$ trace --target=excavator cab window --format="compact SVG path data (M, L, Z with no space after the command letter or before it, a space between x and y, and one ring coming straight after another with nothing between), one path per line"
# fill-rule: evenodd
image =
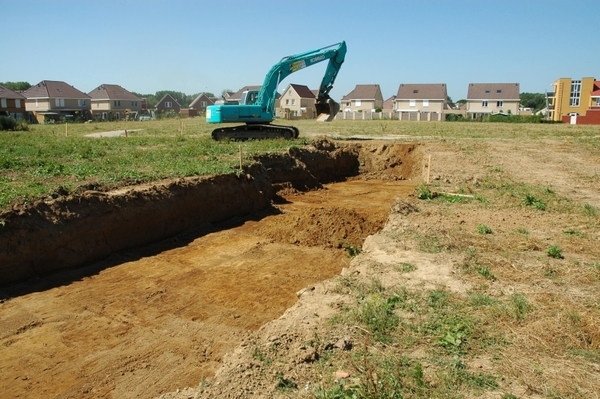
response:
M255 104L258 98L258 91L247 91L242 94L242 102L240 103L247 105L251 105Z

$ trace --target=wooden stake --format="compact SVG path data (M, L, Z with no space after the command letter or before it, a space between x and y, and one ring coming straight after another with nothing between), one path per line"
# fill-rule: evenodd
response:
M242 169L242 148L240 143L239 148L239 154L240 168L240 172Z
M65 122L65 136L68 137L68 122Z
M428 161L427 176L426 183L428 184L430 183L430 179L431 161L431 153L428 157Z

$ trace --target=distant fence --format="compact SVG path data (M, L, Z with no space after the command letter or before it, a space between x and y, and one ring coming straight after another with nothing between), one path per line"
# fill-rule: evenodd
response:
M339 112L334 119L339 120L388 120L411 121L443 121L444 119L442 114L435 112L396 112L392 111L372 112Z

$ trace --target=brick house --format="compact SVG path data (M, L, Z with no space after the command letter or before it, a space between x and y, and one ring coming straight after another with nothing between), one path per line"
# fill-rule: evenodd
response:
M24 91L22 95L26 98L25 105L28 117L27 118L30 123L50 123L73 119L90 120L91 98L88 94L84 93L62 81L55 81L45 80Z
M87 94L91 97L91 111L93 119L99 121L106 121L126 119L136 119L141 112L143 103L142 99L118 85L108 84L102 84Z
M157 113L172 113L179 114L181 107L179 103L169 94L165 94L162 98L157 104L155 108Z
M215 104L215 98L207 96L205 93L201 93L189 104L189 116L205 115L206 110L207 106Z
M18 93L13 91L2 85L0 85L0 116L8 116L14 119L19 120L24 119L26 114L25 103L25 97Z
M383 108L383 102L384 102L381 90L379 84L362 84L356 85L355 89L347 95L342 98L340 105L341 110L345 112L374 112L379 108Z

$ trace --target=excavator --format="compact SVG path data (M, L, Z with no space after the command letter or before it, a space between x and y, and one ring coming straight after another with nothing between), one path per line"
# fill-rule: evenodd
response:
M279 62L273 66L266 76L260 90L245 91L242 95L239 104L224 104L207 106L206 117L207 122L212 124L231 123L246 123L242 125L215 128L212 133L212 139L217 140L229 139L238 140L279 138L291 139L299 137L299 130L293 126L271 124L275 117L275 102L279 83L289 75L302 69L324 61L329 60L324 76L321 83L315 104L317 116L317 121L329 122L334 119L340 108L339 104L330 98L329 93L344 60L347 49L345 41L336 44L310 51L285 57Z

